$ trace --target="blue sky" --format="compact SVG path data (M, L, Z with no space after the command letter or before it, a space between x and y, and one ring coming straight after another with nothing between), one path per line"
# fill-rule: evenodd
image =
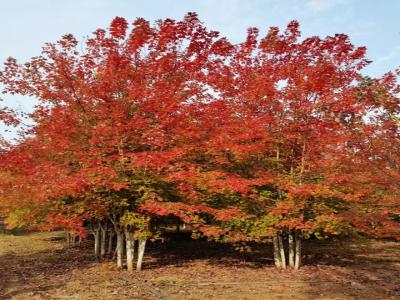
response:
M154 20L167 17L179 19L189 11L196 11L208 28L219 31L235 42L242 40L248 27L258 27L263 35L270 26L285 27L290 20L300 21L303 36L319 35L324 36L339 33L347 33L355 45L368 47L368 57L374 61L364 72L366 75L377 76L400 66L400 1L393 0L231 0L0 0L0 61L3 62L9 55L23 61L39 53L42 45L46 42L54 41L66 33L73 33L79 40L100 27L105 28L115 16L121 16L131 21L138 17ZM27 110L32 108L33 100L21 97L2 96L5 104ZM4 127L0 127L0 134L4 132ZM9 138L13 133L5 133Z

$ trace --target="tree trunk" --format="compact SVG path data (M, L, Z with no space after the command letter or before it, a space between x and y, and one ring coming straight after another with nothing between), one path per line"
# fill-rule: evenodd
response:
M294 267L296 270L300 268L301 264L301 238L299 233L297 231L295 234L295 245L296 243L295 252L295 263Z
M111 256L112 250L113 241L114 233L113 231L109 231L108 247L107 251L107 255L110 256Z
M125 252L126 246L126 240L124 237L122 240L122 247L123 251L122 254L122 258L123 260L126 256L126 250Z
M278 242L278 238L279 237L275 236L273 238L273 248L274 262L276 267L281 268L282 265L281 260L279 246Z
M75 247L76 243L76 236L77 235L71 234L71 246L74 247Z
M98 260L100 259L100 242L101 238L100 233L100 228L95 228L94 235L95 244L94 245L94 253L97 261Z
M139 243L138 248L138 252L137 267L137 271L141 271L142 267L143 258L145 250L146 241L148 241L145 239L143 240L139 240L138 243Z
M105 225L100 225L101 231L101 244L100 255L102 259L104 258L106 247L106 243L107 227L107 223L103 224Z
M118 241L117 239L114 251L112 256L112 260L114 260L117 254L118 245Z
M281 234L279 234L278 237L278 242L280 253L281 258L281 262L282 268L286 269L286 259L283 243Z
M295 248L294 233L293 231L289 231L288 240L288 245L289 251L288 256L289 266L293 268L295 265Z
M66 232L66 238L67 246L70 247L70 241L71 243L70 237L70 233L68 232Z
M122 231L118 230L117 232L116 230L117 240L117 244L116 248L117 254L117 264L118 268L122 268L123 264L122 262L123 252L123 236Z
M126 245L126 254L127 268L129 272L133 272L134 250L135 242L134 237L132 232L131 232L127 229L125 229Z

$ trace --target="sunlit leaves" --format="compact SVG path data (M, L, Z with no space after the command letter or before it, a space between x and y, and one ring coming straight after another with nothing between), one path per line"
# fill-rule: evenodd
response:
M120 17L115 18L107 30L99 29L81 43L67 33L58 42L45 44L41 54L23 65L9 57L0 74L5 93L35 96L40 101L31 117L36 123L19 145L3 147L1 168L16 181L2 180L1 187L8 195L3 210L11 213L10 218L21 219L18 213L26 210L27 201L21 200L21 195L30 195L36 204L47 209L30 213L30 218L47 212L47 223L84 235L84 223L107 219L136 231L137 236L150 237L152 220L174 217L192 225L196 233L215 239L265 239L279 231L298 230L321 237L345 234L353 227L385 236L395 235L399 202L397 197L389 198L389 194L398 195L399 165L399 87L396 75L391 72L378 79L364 78L359 71L370 62L365 57L365 47L354 47L347 35L301 38L299 22L293 20L283 31L273 26L263 37L257 28L249 28L244 42L235 44L206 28L195 13L189 13L181 20L164 19L151 23L139 17L132 24ZM18 125L18 115L4 108L0 113L0 120L10 125Z

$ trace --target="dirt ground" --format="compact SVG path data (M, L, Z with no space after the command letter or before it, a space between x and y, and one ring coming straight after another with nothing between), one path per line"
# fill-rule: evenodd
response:
M400 299L400 243L389 241L366 240L354 242L306 242L304 249L304 266L297 272L289 270L277 270L272 265L271 244L250 244L245 247L209 243L199 240L190 240L181 236L163 243L159 242L150 243L145 256L144 269L141 273L130 274L125 270L117 270L114 263L109 261L97 263L93 259L89 242L80 247L66 248L61 231L18 235L0 234L0 299L161 299L165 300L178 299L299 299L380 299Z

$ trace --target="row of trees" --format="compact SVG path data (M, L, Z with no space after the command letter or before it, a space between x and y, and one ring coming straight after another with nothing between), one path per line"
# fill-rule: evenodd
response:
M299 268L301 261L301 240L310 236L321 238L361 233L379 237L400 238L399 208L399 87L396 72L374 79L362 76L361 71L369 62L365 57L366 48L354 48L346 35L300 38L299 23L292 21L283 32L274 26L261 38L257 28L249 28L245 42L233 44L214 31L207 30L194 13L188 13L182 21L160 20L153 25L140 17L130 26L125 19L116 16L108 30L98 29L81 44L71 35L65 35L59 41L45 45L40 55L23 64L9 57L0 73L4 93L31 96L39 101L29 117L35 124L22 132L18 142L12 144L2 141L0 179L0 208L9 225L42 229L63 228L71 235L84 238L92 232L97 256L104 254L107 233L115 233L117 240L117 264L122 268L123 240L125 236L128 269L132 271L135 240L139 241L139 270L147 240L158 238L168 224L184 223L191 225L194 237L204 236L224 242L273 239L275 266ZM15 126L19 118L11 111L3 109L0 119Z

